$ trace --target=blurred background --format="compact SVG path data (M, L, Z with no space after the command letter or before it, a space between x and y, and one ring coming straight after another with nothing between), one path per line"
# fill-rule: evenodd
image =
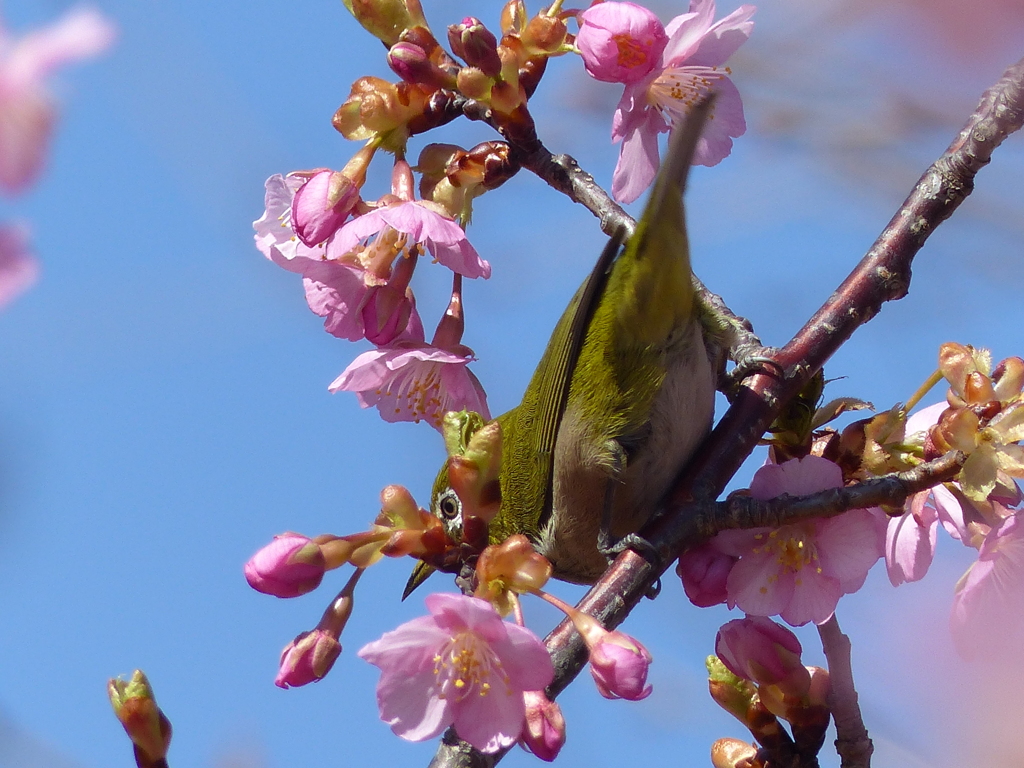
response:
M374 519L382 486L400 482L424 504L444 447L427 425L391 425L326 387L364 347L330 337L305 305L299 278L268 263L253 247L251 222L263 212L263 181L274 172L345 164L353 149L329 124L356 76L390 76L380 44L358 28L339 0L105 0L97 6L119 26L119 39L108 55L64 73L56 85L63 111L45 176L27 197L0 202L0 220L26 220L42 265L41 282L0 314L0 767L107 768L132 765L131 749L105 698L106 679L143 667L174 726L171 766L270 768L301 765L427 765L436 745L403 743L378 720L374 696L377 670L355 657L359 646L424 611L420 597L399 603L408 564L386 562L364 577L336 668L317 685L282 692L272 684L281 647L314 624L345 575L333 573L313 595L287 602L254 593L244 582L241 564L276 532L351 533ZM928 164L944 150L987 86L1024 53L1022 0L782 0L759 7L754 35L730 63L745 103L749 130L718 168L696 168L687 200L696 272L771 344L783 344L860 259ZM976 552L942 538L936 563L924 581L893 590L879 564L863 590L841 601L837 615L854 642L854 668L879 767L1019 764L1021 704L1014 695L1017 659L966 664L954 655L947 627L952 588ZM828 364L829 396L855 395L885 408L908 397L934 368L939 344L949 339L992 348L995 358L1024 353L1021 323L1024 143L1013 136L978 178L977 191L931 239L917 261L909 297L887 307ZM525 172L477 202L470 239L494 268L494 278L466 286L467 342L495 414L517 403L555 321L604 243L593 217ZM559 699L569 724L562 765L615 766L637 761L704 766L712 740L745 733L707 697L703 661L728 610L692 608L673 576L656 602L640 605L624 627L651 648L654 695L639 704L603 700L585 675ZM532 104L541 137L552 151L570 153L606 187L618 154L608 137L620 86L591 82L576 57L553 60ZM48 22L72 6L62 0L7 0L3 20L16 34ZM425 11L436 31L472 12L495 29L501 4L426 0ZM418 269L415 288L428 332L447 302L448 276L439 269ZM494 137L485 127L461 121L411 143L412 158L428 140L472 144ZM557 621L553 612L530 600L526 618L540 635ZM797 629L811 660L821 659L815 631ZM665 22L687 8L661 1L653 6ZM366 194L386 192L384 162ZM560 584L554 591L574 601L583 591ZM517 748L505 764L535 764ZM823 765L839 765L826 745Z

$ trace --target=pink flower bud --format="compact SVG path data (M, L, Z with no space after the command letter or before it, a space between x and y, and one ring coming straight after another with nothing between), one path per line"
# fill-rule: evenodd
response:
M754 616L731 621L722 626L717 636L715 650L716 654L726 667L737 676L764 685L776 685L784 694L801 696L806 693L810 684L810 677L800 658L802 647L795 635L789 630L765 617Z
M245 565L244 570L246 579L250 586L262 593L284 598L300 596L318 588L326 569L324 557L318 545L307 537L292 533L276 536L272 542L257 552Z
M274 683L281 688L297 687L318 681L328 673L340 654L342 649L338 639L328 630L318 628L309 632L305 632L296 637L282 652L279 670Z
M313 247L323 242L342 226L359 197L359 187L343 173L324 170L312 176L295 194L292 204L292 225L296 234L305 245Z
M618 631L608 633L591 647L590 656L591 671L601 695L610 699L620 698L637 701L646 698L652 691L652 687L646 683L648 671L652 658L646 648L635 639Z
M729 574L738 558L726 555L708 543L695 549L685 552L679 559L676 570L677 574L681 579L685 593L692 603L699 607L708 607L727 602L727 582Z
M489 77L496 77L501 72L501 62L497 50L497 41L495 35L488 30L478 18L466 16L460 24L452 25L448 27L448 40L454 53L472 67L476 67Z
M552 762L557 756L565 742L566 734L565 721L559 706L548 698L543 691L527 691L523 693L526 710L526 719L520 743L536 756L547 762Z
M387 56L388 65L395 73L405 81L414 84L421 83L430 84L435 79L433 66L423 48L413 43L401 41L391 47Z
M665 29L655 14L647 9L629 2L604 2L593 6L579 15L580 29L576 42L588 73L597 80L627 84L636 82L653 70L666 46L668 39Z

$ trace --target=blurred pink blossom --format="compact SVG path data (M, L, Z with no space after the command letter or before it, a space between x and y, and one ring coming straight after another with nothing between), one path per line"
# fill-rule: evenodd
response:
M967 658L995 654L1010 654L1016 659L1024 638L1024 511L1016 511L1008 516L986 536L980 550L978 559L965 574L957 585L950 622L953 639L960 653Z
M689 12L676 17L664 29L668 37L658 64L639 80L628 82L613 117L612 140L623 144L613 176L612 193L617 200L628 203L637 199L653 180L660 162L657 137L684 119L694 103L710 91L718 96L711 117L697 146L693 164L714 166L731 152L732 139L745 133L746 126L739 92L729 78L725 62L749 36L753 27L754 6L745 5L715 23L715 0L692 0ZM602 11L602 15L609 16L615 11Z
M4 306L30 287L37 279L39 270L38 263L28 247L28 233L24 227L0 225L0 307Z
M468 596L438 593L425 598L430 615L412 620L363 647L357 655L382 669L376 692L380 715L398 736L413 742L432 738L453 724L460 737L484 753L492 753L515 744L523 732L525 720L524 692L544 689L554 677L553 665L544 644L528 629L503 621L490 602Z
M45 81L57 68L69 63L97 55L109 46L115 35L113 26L96 11L89 8L78 8L67 13L59 20L50 26L36 30L16 39L0 25L0 190L12 193L20 192L37 177L42 165L55 118L55 109Z
M781 615L782 619L794 626L812 621L819 624L830 619L841 596L860 589L871 566L882 556L884 549L885 515L879 509L857 509L829 518L816 518L786 525L777 529L765 528L722 531L712 540L717 549L740 559L730 571L727 581L730 608L737 606L749 614L757 616ZM802 495L842 486L842 473L837 465L821 457L809 456L778 465L770 464L758 470L751 483L750 494L759 499L770 499L783 494Z

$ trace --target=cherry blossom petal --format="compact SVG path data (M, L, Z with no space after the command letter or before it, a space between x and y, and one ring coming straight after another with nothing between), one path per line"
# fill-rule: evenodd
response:
M886 518L880 508L851 510L818 523L816 537L821 566L827 575L837 580L844 595L861 589L869 569L884 553Z
M885 554L888 576L893 586L898 586L903 583L920 580L925 575L933 559L937 539L938 513L924 503L929 494L927 490L914 495L910 502L910 511L899 517L888 519L885 549Z
M756 6L744 5L711 26L709 30L701 38L696 48L688 57L688 63L712 67L723 65L749 37L753 29L751 18L756 10Z
M788 606L780 614L781 618L793 626L800 626L809 622L821 624L827 621L833 614L837 604L844 592L837 579L826 577L809 578L805 575L795 577L792 598Z
M938 513L938 519L946 531L955 539L966 542L970 537L967 529L962 506L955 495L943 485L938 485L930 489L935 508Z
M766 616L777 615L783 611L793 598L794 578L792 573L781 572L773 554L766 554L749 554L741 558L733 567L727 580L730 607L738 607L749 615Z
M653 110L646 110L641 123L634 129L626 133L621 145L619 158L613 173L612 192L615 198L624 203L634 202L649 187L655 177L660 160L657 135L665 121Z
M808 456L801 459L792 460L781 464L767 464L758 469L751 482L750 493L754 498L765 500L774 498L785 493L794 496L805 495L842 486L842 472L838 465L826 459L815 456Z

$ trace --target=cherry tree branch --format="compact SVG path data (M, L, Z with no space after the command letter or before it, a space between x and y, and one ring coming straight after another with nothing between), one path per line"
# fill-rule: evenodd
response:
M875 316L884 303L907 295L913 259L935 227L948 218L973 189L974 175L989 161L995 148L1024 123L1024 59L1008 69L1000 80L983 94L979 105L945 153L924 174L859 265L788 344L780 350L765 350L772 364L746 377L727 412L678 478L662 512L640 532L653 548L644 555L629 549L622 553L577 606L611 629L619 625L681 552L706 540L715 523L707 518L706 504L720 494L782 408L860 326ZM584 643L567 619L548 635L545 641L555 664L556 676L547 693L552 697L565 688L580 671L588 659ZM492 766L503 754L484 756L442 745L431 766Z
M827 701L837 729L836 749L841 759L841 768L869 768L873 745L863 722L853 679L851 656L851 643L849 637L842 632L834 615L824 624L817 627L827 661L831 687Z
M766 527L775 528L809 518L831 517L850 510L886 505L893 507L901 507L908 497L918 492L953 479L959 472L966 460L966 455L961 452L953 452L904 472L885 475L849 486L827 490L802 496L783 495L769 500L737 495L712 505L701 517L708 527L702 533L703 538L709 538L722 530L739 528Z

